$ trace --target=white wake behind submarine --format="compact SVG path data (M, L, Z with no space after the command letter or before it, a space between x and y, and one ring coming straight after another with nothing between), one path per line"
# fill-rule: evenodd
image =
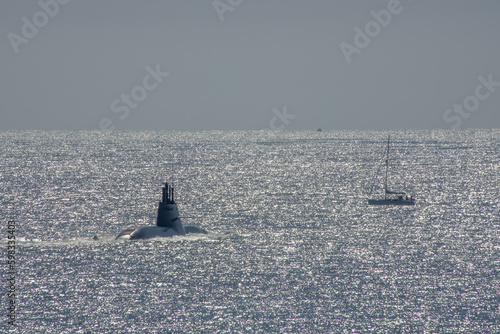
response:
M170 237L178 235L185 235L189 233L199 233L206 234L207 232L203 229L195 226L187 225L183 225L179 215L178 207L174 199L174 188L166 182L162 189L163 194L161 203L159 202L156 226L129 227L120 233L115 239L128 239L132 240L137 239L148 239L158 237Z

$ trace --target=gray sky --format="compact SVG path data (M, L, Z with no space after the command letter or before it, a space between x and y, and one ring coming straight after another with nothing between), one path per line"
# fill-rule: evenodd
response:
M289 129L361 129L477 127L500 128L500 1L494 0L400 0L363 1L275 0L190 0L74 0L56 7L53 0L40 0L48 5L44 12L38 1L18 1L3 0L0 4L0 129L97 129L112 126L117 129L187 130L284 128ZM453 104L465 104L469 111L453 109ZM296 117L279 119L285 106L287 113ZM156 80L149 73L157 69L162 73ZM356 26L365 34L368 26L370 36L363 36L355 31ZM348 43L351 53L347 58L342 50ZM370 11L380 13L378 22ZM29 27L38 23L36 34ZM484 86L488 80L495 83Z

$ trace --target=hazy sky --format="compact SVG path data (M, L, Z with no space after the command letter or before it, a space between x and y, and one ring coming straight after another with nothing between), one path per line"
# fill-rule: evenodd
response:
M141 129L167 130L256 129L271 128L300 129L361 129L478 127L483 128L500 128L500 0L400 0L363 1L293 0L71 0L26 0L20 1L2 0L0 4L0 102L1 116L0 129L94 129L113 127L118 130ZM466 104L461 110L453 105Z

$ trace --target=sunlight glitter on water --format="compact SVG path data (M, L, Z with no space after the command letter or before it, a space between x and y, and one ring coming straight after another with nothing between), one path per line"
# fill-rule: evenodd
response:
M498 303L500 255L499 234L499 200L500 132L495 130L439 131L397 131L392 133L391 184L406 189L418 199L416 207L406 208L366 206L366 194L374 180L375 172L384 154L387 132L334 131L312 132L119 132L108 135L97 132L64 132L12 131L0 133L2 149L1 186L2 213L18 221L19 253L19 324L23 332L95 332L104 333L127 332L159 333L170 332L399 332L497 332L500 315ZM114 237L128 225L148 225L155 216L162 183L173 168L181 215L193 217L184 222L207 229L209 235L132 242L114 241Z

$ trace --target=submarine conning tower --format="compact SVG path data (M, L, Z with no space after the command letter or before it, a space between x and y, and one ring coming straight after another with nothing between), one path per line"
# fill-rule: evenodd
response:
M174 188L166 182L162 189L162 200L159 204L158 209L158 213L156 225L160 227L166 227L173 228L177 233L182 235L186 234L185 230L179 217L179 213L177 205L174 199Z

